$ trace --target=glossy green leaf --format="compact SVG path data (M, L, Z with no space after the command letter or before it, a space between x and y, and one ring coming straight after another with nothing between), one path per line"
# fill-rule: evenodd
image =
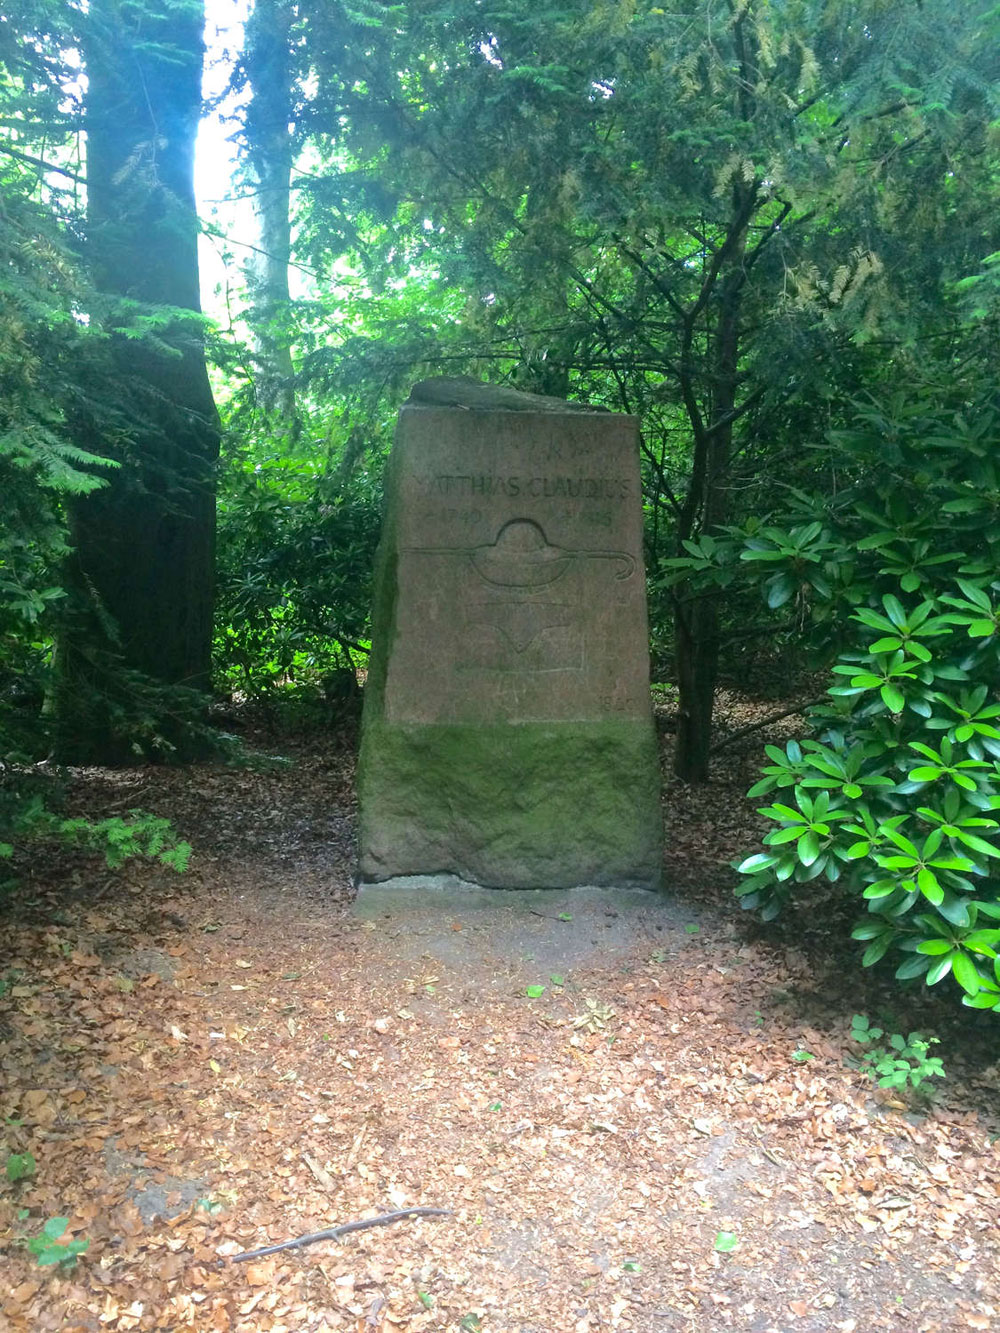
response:
M905 695L894 685L887 683L881 687L880 693L883 701L892 713L901 713L905 706Z
M752 874L769 868L774 865L777 858L773 855L765 853L756 853L743 860L736 868L740 874Z
M810 866L814 863L819 855L820 847L819 840L815 832L809 829L798 841L798 856L803 865Z
M990 956L995 956L995 948L1000 942L1000 929L980 929L963 936L961 943L963 947Z
M926 983L929 987L936 984L950 973L955 955L954 951L949 951L949 953L941 957L938 962L932 965L927 974Z
M890 931L872 940L862 956L862 965L867 967L872 965L883 957L892 943L892 935Z
M963 952L956 951L952 960L952 970L955 978L968 995L974 995L980 990L980 981L978 972L971 958Z

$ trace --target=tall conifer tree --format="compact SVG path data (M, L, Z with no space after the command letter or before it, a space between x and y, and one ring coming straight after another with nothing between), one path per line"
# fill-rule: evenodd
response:
M204 11L202 0L91 0L85 29L88 234L89 265L101 308L92 313L109 332L117 414L115 438L109 440L107 418L98 427L82 418L81 435L100 430L104 447L122 462L107 486L73 505L71 526L77 613L68 619L60 659L59 748L66 759L112 761L128 757L131 744L119 712L122 670L160 683L206 689L210 681L215 513L215 471L220 437L202 341L193 174L195 140L201 108ZM163 722L164 739L176 746L182 737Z
M291 244L290 187L294 148L290 127L293 96L290 42L295 13L291 0L256 0L247 24L244 63L251 89L246 118L246 161L259 230L259 245L246 264L249 305L247 315L255 347L257 401L264 409L288 420L294 415L294 370L288 340L282 329L290 299L288 273Z

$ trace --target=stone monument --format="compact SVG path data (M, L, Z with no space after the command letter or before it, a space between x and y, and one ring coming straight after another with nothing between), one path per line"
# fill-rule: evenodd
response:
M658 760L650 697L636 418L463 379L434 379L417 384L400 412L396 440L387 471L384 525L376 566L372 653L365 696L359 776L360 878L368 882L420 875L447 875L495 888L565 888L583 885L658 886L663 846Z

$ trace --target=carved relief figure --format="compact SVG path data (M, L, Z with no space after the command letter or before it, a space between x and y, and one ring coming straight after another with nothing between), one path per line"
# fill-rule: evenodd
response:
M619 563L614 576L619 581L633 576L636 562L633 557L623 552L591 551L572 551L549 543L542 528L533 520L515 519L506 523L500 530L494 543L472 549L469 554L473 567L485 581L496 586L521 587L537 587L555 582L565 574L574 560L583 558L610 559Z
M636 560L628 553L599 550L573 550L550 543L542 527L531 519L515 518L502 525L494 542L471 548L409 548L415 554L453 554L467 561L476 578L468 583L468 596L458 608L465 627L458 670L515 673L583 670L586 659L584 638L577 609L576 581L566 577L581 560L613 561L614 581L630 580L636 572Z

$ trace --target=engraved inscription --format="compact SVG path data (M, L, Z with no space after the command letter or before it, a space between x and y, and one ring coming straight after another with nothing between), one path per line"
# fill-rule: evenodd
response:
M430 497L445 497L464 500L499 497L513 498L524 497L547 500L566 499L594 501L628 500L632 493L629 482L622 478L573 475L500 475L489 473L452 474L442 473L428 476L418 476L413 479L423 494Z
M589 528L612 528L614 524L614 511L610 505L588 506L577 514L570 508L556 508L552 510L552 516L556 523L580 523ZM483 522L486 517L485 511L478 508L463 508L443 507L428 511L428 517L438 524L473 527Z

